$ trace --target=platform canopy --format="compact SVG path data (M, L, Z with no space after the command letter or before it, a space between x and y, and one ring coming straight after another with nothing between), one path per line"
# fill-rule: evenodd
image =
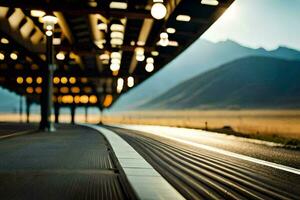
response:
M121 95L142 82L158 71L177 56L212 25L231 4L234 0L129 0L125 1L119 0L113 1L101 0L0 0L0 85L35 102L39 103L42 90L41 84L43 80L43 70L46 66L46 31L43 16L52 15L56 17L58 21L53 30L53 43L55 63L55 68L53 80L53 102L62 106L97 106L101 108L109 107Z

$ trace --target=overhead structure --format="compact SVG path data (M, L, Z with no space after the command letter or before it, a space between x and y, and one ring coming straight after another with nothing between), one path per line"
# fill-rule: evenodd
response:
M40 97L44 90L53 85L53 97L51 97L55 109L65 106L71 107L82 106L95 106L101 109L110 107L118 98L122 94L139 84L159 70L176 57L211 26L231 4L234 0L119 0L115 1L103 0L35 0L1 0L0 5L0 85L16 93L24 96L32 102L43 103ZM53 77L50 76L50 84L45 84L45 70L50 64L53 68ZM49 62L49 51L52 51L54 60ZM51 38L51 46L47 45L47 38Z

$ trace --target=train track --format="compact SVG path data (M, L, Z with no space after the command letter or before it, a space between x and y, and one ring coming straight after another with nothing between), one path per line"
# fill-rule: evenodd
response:
M109 127L124 139L139 153L171 184L187 199L279 199L300 199L300 177L296 175L287 173L261 166L248 162L199 150L160 138L152 138L140 132L118 128Z

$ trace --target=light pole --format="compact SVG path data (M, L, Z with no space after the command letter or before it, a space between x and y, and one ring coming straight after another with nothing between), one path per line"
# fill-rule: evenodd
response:
M49 15L47 15L43 17L43 19L44 27L46 35L46 49L47 65L46 69L42 70L43 72L43 77L44 81L42 83L41 107L41 114L40 129L44 131L53 131L54 129L53 125L51 121L51 112L53 105L52 99L53 87L53 83L52 83L54 67L53 60L53 35L54 27L58 20L55 16Z

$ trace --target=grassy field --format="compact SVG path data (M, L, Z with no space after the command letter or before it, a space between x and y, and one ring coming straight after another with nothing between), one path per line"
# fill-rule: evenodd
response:
M132 112L120 113L105 115L103 119L104 123L116 123L139 124L166 125L171 126L204 129L247 137L270 140L271 141L287 143L299 143L300 139L300 110L220 110L192 111L186 110L184 111L154 111Z

